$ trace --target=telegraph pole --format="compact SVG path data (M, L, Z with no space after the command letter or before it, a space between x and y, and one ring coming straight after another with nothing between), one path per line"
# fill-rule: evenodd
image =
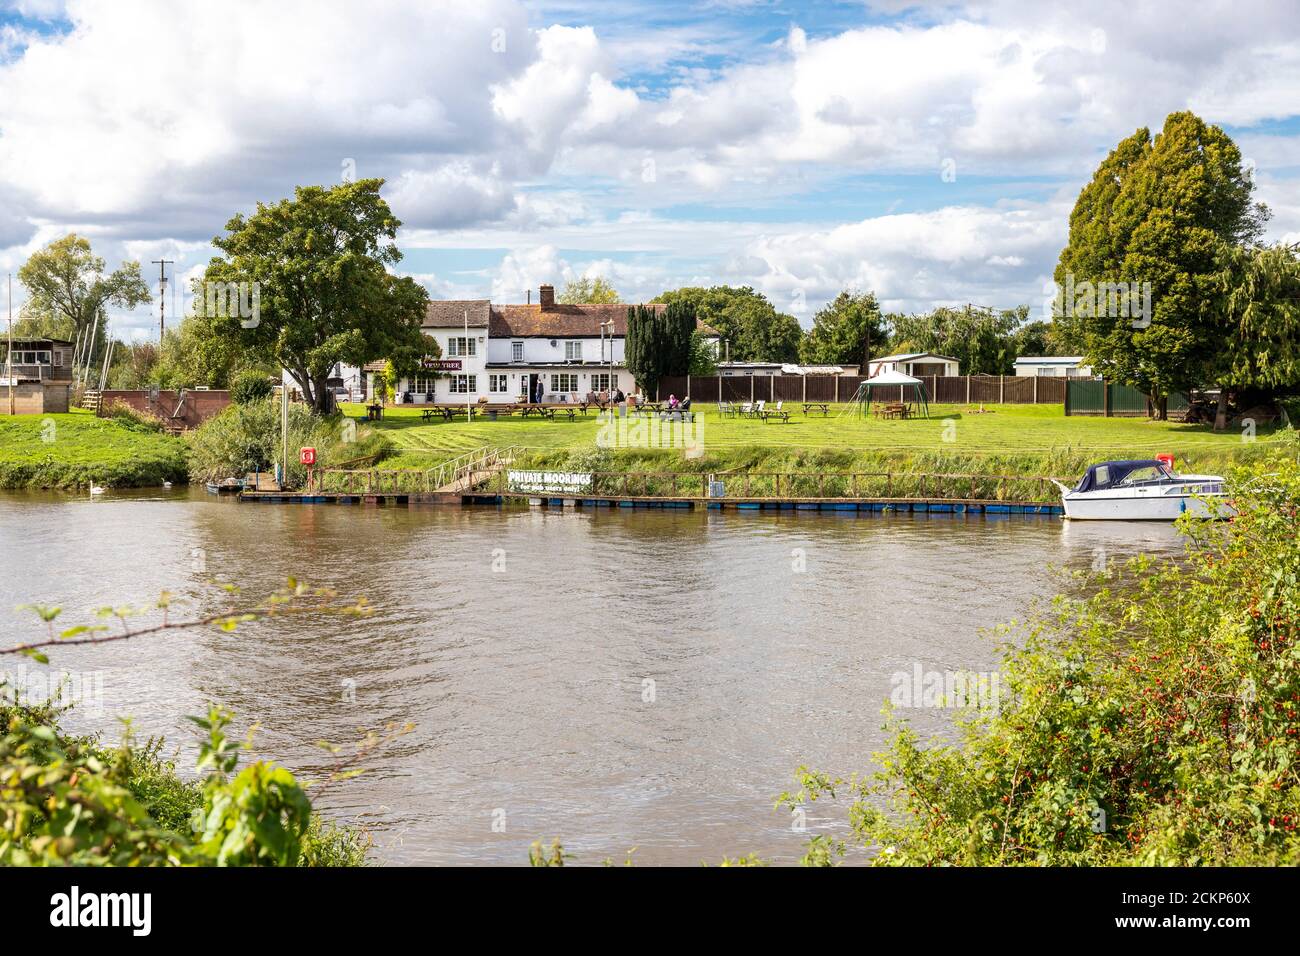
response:
M168 264L175 264L173 260L153 260L151 264L160 264L160 270L159 297L160 299L160 340L159 344L160 350L162 345L163 336L165 332L165 318L166 288L167 280L165 274L165 266Z
M12 276L11 272L8 276L8 352L6 364L6 377L8 385L8 412L11 417L15 415L15 402L12 359L13 349L12 304Z

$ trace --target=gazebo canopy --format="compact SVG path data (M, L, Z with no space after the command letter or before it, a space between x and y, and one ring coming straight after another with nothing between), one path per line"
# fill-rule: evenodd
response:
M867 380L863 384L869 386L885 386L916 385L921 384L920 380L897 370L889 370Z
M919 379L895 370L890 370L861 382L850 407L856 406L860 415L867 415L871 401L873 389L899 389L899 396L906 401L906 396L911 395L911 400L915 402L925 417L929 418L928 401L925 385Z

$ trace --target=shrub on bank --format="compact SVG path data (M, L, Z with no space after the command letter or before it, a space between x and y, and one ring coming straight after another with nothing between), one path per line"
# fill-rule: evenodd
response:
M270 471L281 458L281 408L275 399L263 399L245 404L232 404L194 431L189 438L189 474L194 481L244 475L253 471ZM289 459L289 484L297 486L305 482L306 469L298 463L298 450L303 447L316 447L318 467L345 466L366 467L390 455L393 447L387 436L338 416L318 417L307 404L294 403L289 406L288 437Z
M799 790L778 801L793 808L844 789L852 796L849 818L854 841L879 865L1267 865L1300 864L1300 491L1300 468L1292 459L1239 470L1231 478L1237 515L1230 523L1180 518L1193 541L1187 560L1157 565L1141 558L1105 573L1095 596L1081 601L1058 597L1052 611L1030 624L1023 643L1005 653L996 712L973 712L962 724L959 744L925 743L897 716L887 718L893 738L874 775L846 782L801 769ZM846 850L823 835L810 845L808 863L832 863ZM1113 588L1118 574L1132 587Z
M116 748L105 747L97 738L67 735L57 724L63 710L49 705L26 706L11 696L0 701L0 802L6 811L0 818L0 865L71 865L164 866L184 865L363 866L367 840L355 831L322 822L313 811L305 790L288 770L260 761L238 770L239 746L225 737L230 715L217 707L194 720L206 733L197 763L202 779L187 782L177 776L173 763L160 758L161 740L138 745L129 736Z
M252 404L269 398L273 392L273 386L269 377L264 373L254 370L246 370L237 376L231 387L231 399L233 403L243 405Z

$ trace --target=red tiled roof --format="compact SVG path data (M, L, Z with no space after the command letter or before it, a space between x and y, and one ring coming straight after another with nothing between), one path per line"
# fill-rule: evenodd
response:
M586 304L578 305L556 304L543 310L540 305L510 305L492 306L490 310L489 333L491 337L508 338L542 337L547 338L568 338L601 337L601 322L613 321L612 334L617 337L626 336L629 303L613 304ZM706 333L716 335L716 331L698 320L697 327ZM647 304L652 310L661 311L667 307L663 304Z
M422 323L422 328L464 328L468 312L468 325L472 328L487 328L489 323L490 300L434 300L427 305L425 318Z

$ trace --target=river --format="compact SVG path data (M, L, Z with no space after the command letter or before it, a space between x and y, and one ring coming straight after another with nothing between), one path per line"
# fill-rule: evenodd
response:
M366 774L335 785L320 798L327 815L370 827L379 863L523 863L532 840L560 836L578 864L633 856L638 863L694 863L752 851L782 863L797 859L807 838L771 805L801 763L841 775L864 769L882 742L880 709L903 673L995 670L997 653L987 629L1017 617L1064 586L1052 568L1084 569L1101 557L1181 553L1181 540L1169 525L1069 524L1040 517L588 511L249 505L181 489L78 497L39 493L0 495L0 614L6 645L42 634L34 616L14 606L38 602L64 606L63 626L87 621L92 607L150 602L167 589L190 608L216 609L226 598L210 579L234 582L258 598L291 576L369 598L375 613L366 619L294 618L52 652L52 667L79 675L88 699L67 720L69 727L119 735L118 716L130 715L139 734L165 734L184 771L193 766L195 728L183 720L214 699L236 711L239 728L258 722L255 750L309 776L330 764L320 740L348 747L366 730L409 721L415 729L366 761ZM950 710L913 707L906 715L926 732L949 728ZM843 813L818 803L808 820L809 833L842 828ZM7 656L0 666L39 677L41 667Z

